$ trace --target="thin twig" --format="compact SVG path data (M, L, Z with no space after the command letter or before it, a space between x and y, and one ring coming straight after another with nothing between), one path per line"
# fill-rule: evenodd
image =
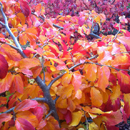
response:
M45 76L44 63L44 57L42 55L42 62L41 60L43 74L43 80L45 83Z
M50 89L53 83L63 76L63 75L67 73L68 72L64 72L64 73L60 75L51 81L48 86L48 89ZM84 64L85 63L81 63L77 64L73 66L70 68L69 67L69 71L70 71L79 66ZM89 60L93 59L97 57L97 55L94 56L87 59Z
M115 36L114 37L108 44L111 42L113 42L117 37L117 36L120 32L120 22L119 25L119 29Z
M83 110L86 121L86 130L89 130L89 123L87 118L86 115L85 111L82 109Z

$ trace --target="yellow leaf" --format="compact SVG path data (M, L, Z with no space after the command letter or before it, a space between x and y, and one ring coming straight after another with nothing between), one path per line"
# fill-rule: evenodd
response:
M86 130L84 128L80 128L77 130Z
M73 112L72 115L72 121L70 125L68 126L77 126L79 123L81 119L82 115L81 111L77 111L79 112Z
M89 130L99 130L98 126L93 122L89 124Z
M100 16L98 15L94 20L98 23L100 24Z

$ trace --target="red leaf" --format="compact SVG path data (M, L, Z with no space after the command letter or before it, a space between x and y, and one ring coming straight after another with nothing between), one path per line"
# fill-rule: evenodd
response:
M21 118L17 118L15 122L15 127L16 125L17 130L35 130L35 129L32 124L25 119Z
M65 113L65 119L67 124L71 122L72 120L72 115L70 111L67 111L66 115Z
M36 51L30 48L26 48L26 50L23 50L24 53L27 57L31 55L29 54L35 54L36 52Z
M11 114L3 113L5 114L1 114L0 117L0 125L2 122L6 122L10 120L11 120L12 116Z
M36 107L29 110L37 117L37 118L39 122L42 120L43 114L44 113L43 108L40 107Z
M105 46L105 43L103 42L98 42L97 45L98 43L98 47Z
M124 110L121 110L125 112L123 114L124 120L127 116L127 119L130 115L130 94L124 94Z
M37 102L29 99L25 99L25 100L17 104L14 110L15 112L29 110L30 108L34 108L39 104Z
M121 91L124 93L130 93L130 77L127 73L127 72L120 71L118 72L117 73L118 82L121 88Z
M116 85L117 80L115 76L111 73L109 79L110 83L111 82L115 87Z
M31 14L31 10L27 1L23 0L19 0L21 9L24 15L27 17Z
M6 60L3 55L0 54L0 79L6 78L4 77L7 75L8 69L8 64Z

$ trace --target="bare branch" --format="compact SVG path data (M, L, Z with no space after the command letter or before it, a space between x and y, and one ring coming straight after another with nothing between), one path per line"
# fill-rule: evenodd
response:
M55 104L57 100L58 100L59 96L56 96L55 101L54 99Z
M119 29L115 36L114 37L108 44L111 42L113 42L117 37L117 36L120 32L120 22L119 25Z
M53 112L54 111L50 111L45 117L45 119L49 117Z
M0 21L0 24L4 26L6 25L4 23Z
M48 103L48 100L45 98L35 98L31 100L41 101L40 102Z
M18 41L16 37L14 36L9 27L7 18L3 10L3 7L1 2L0 1L0 6L1 6L0 10L4 19L5 23L6 24L3 24L6 28L7 31L12 38L14 42L17 47L18 48L20 49L18 50L20 54L24 57L26 57L26 55L24 54L19 42ZM1 23L2 25L2 22Z
M83 110L86 121L86 130L89 130L89 123L87 118L86 115L85 111L82 109Z
M14 110L16 108L14 107L13 107L8 110L2 113L0 113L0 115L6 113L8 113Z
M47 103L47 99L43 98L35 98L30 100L41 101ZM8 112L14 111L15 107L13 107L8 110L2 113L0 113L0 115L6 113L10 113ZM19 98L18 100L21 102L21 100Z

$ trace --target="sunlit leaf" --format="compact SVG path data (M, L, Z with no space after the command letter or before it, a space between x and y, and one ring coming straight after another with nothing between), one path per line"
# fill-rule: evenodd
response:
M23 13L18 13L17 15L20 19L21 20L21 24L24 25L25 23L25 17Z
M95 81L97 77L97 65L93 64L85 64L84 67L84 69L86 73L85 72L86 79L88 79L90 81Z
M103 102L103 98L100 92L97 88L93 87L92 87L90 92L92 104L93 106L100 107L101 106Z
M14 49L12 48L8 45L4 44L3 46L2 44L2 50L1 51L5 53L9 59L15 61L19 61L21 59L21 55Z
M98 79L99 77L98 82L99 88L103 90L105 92L106 87L109 85L109 81L110 71L108 67L104 66L102 68L101 66L98 70Z
M76 111L78 112L73 112L72 115L72 120L70 125L68 126L77 126L79 123L82 116L82 115L81 111Z
M67 73L63 75L62 78L62 85L66 86L70 84L68 83L70 83L72 78L72 74L71 73Z
M41 65L39 60L35 58L30 59L32 58L25 58L23 59L19 62L19 66L22 70L22 68L26 68L29 69L34 67L39 66Z
M93 122L89 124L89 130L99 130L99 127Z

